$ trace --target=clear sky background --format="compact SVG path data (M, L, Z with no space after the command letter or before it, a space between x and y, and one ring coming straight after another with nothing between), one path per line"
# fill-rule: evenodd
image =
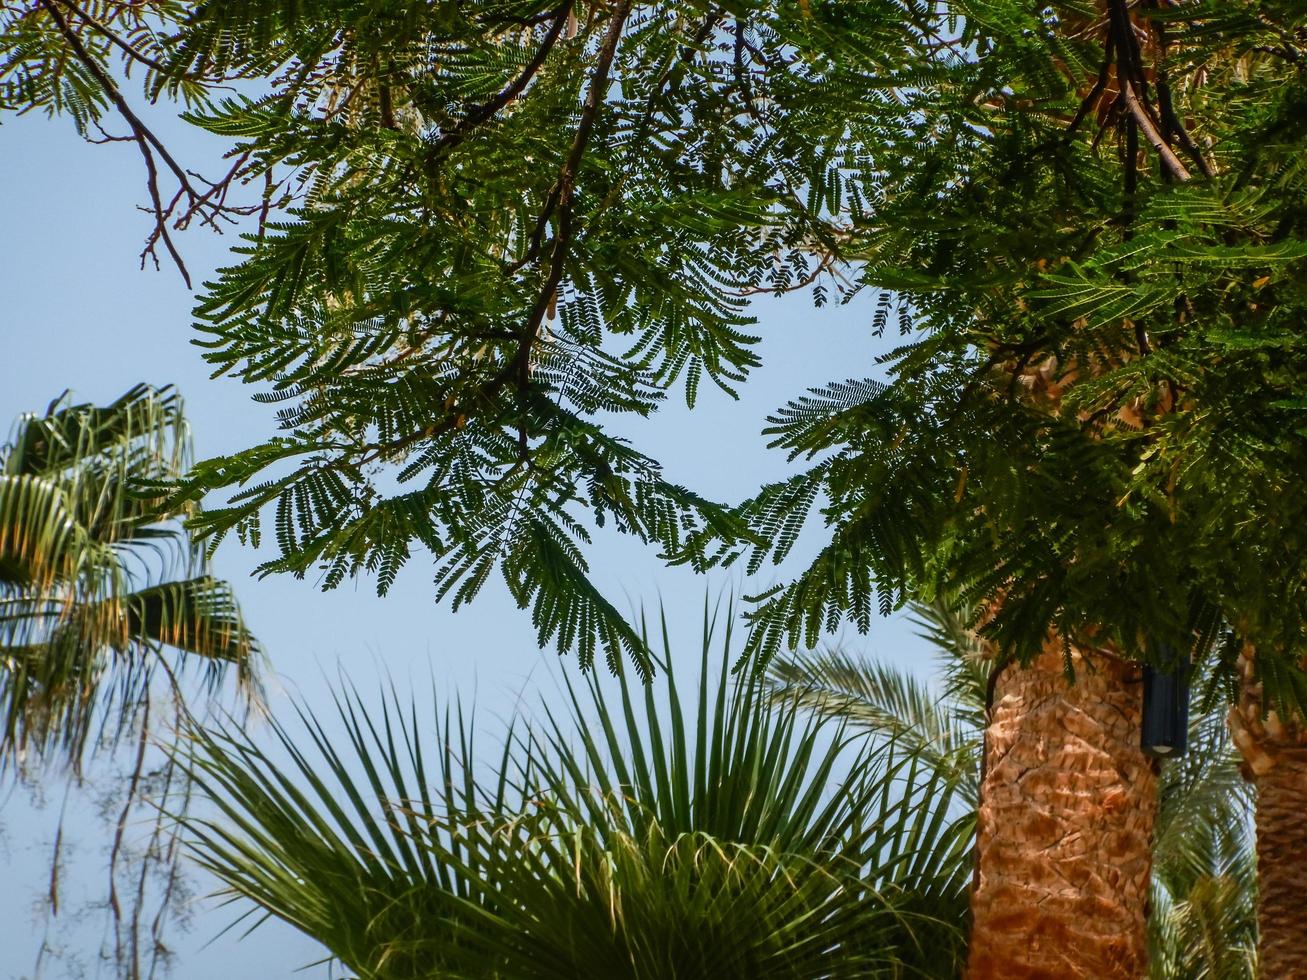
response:
M184 394L199 456L229 453L259 442L275 429L274 408L251 402L252 389L231 380L211 380L189 323L193 298L174 269L140 271L138 256L150 219L135 209L145 198L141 160L133 145L87 146L66 121L25 118L0 125L0 431L22 411L39 410L66 388L82 401L107 402L138 382L177 384ZM442 694L475 702L483 717L503 719L514 711L522 691L551 691L548 675L575 668L574 661L538 649L527 612L519 612L498 582L458 615L434 603L430 562L415 556L384 600L366 579L327 593L288 577L256 581L248 576L261 557L231 539L218 552L215 572L234 581L249 623L267 648L273 670L272 707L284 711L292 694L328 711L328 676L342 668L365 689L386 672L402 683L433 677ZM814 309L807 294L756 302L764 365L745 386L740 401L706 390L692 414L675 395L660 414L625 430L643 450L663 461L670 477L719 500L737 501L787 471L783 454L767 450L759 432L766 414L807 388L834 380L879 375L873 359L892 342L872 337L872 294L845 307ZM59 798L54 790L44 807L33 806L22 793L0 793L0 978L29 978L42 931L48 927L78 952L87 977L113 975L94 961L104 922L99 912L76 907L50 924L40 907ZM612 533L599 535L589 556L598 580L620 607L665 605L682 658L696 660L704 593L755 592L810 560L823 539L820 527L810 527L789 563L746 582L736 572L704 576L662 566L652 551ZM295 970L322 957L319 949L290 928L269 922L244 939L239 929L220 935L237 913L203 896L213 885L200 881L190 931L170 935L178 955L173 975L184 980L266 980L326 974L321 967L297 974ZM929 650L901 617L876 622L869 638L850 630L831 641L928 672ZM94 897L107 859L94 820L77 821L69 891ZM195 228L179 238L196 286L222 264L235 238ZM216 174L216 145L163 120L159 127L189 167ZM67 959L46 965L41 977L81 976Z

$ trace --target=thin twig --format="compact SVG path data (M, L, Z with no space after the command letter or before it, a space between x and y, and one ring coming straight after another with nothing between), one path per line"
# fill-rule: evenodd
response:
M54 0L40 0L74 53L101 86L105 93L132 130L134 139L143 157L147 172L147 187L151 200L156 223L142 254L142 264L152 254L158 241L162 240L189 289L192 285L188 270L169 234L167 226L168 214L163 207L158 188L158 176L152 146L158 143L124 99L114 82L84 46L76 33L71 29ZM174 165L173 170L185 180L184 172Z
M203 223L220 232L217 218L259 213L260 207L236 208L226 205L226 194L247 157L239 158L236 165L220 182L209 182L185 170L151 129L136 115L107 71L89 51L61 11L61 5L81 13L66 0L39 0L74 55L95 80L131 131L130 137L112 137L105 133L104 142L135 142L146 166L148 192L155 223L141 254L142 267L152 257L158 267L156 248L161 240L189 289L193 285L184 261L169 232L169 224L183 199L188 202L186 209L175 221L174 228L183 229L197 214ZM177 181L178 191L165 206L160 192L158 163L160 159ZM193 176L210 186L201 192L191 180Z
M823 256L817 267L797 282L786 286L768 286L750 287L737 291L734 295L742 297L763 294L776 294L793 292L813 284L823 273L830 269L836 258L835 253L827 251Z

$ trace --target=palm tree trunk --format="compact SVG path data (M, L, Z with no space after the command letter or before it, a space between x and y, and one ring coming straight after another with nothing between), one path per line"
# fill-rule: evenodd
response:
M1259 898L1258 916L1260 976L1283 980L1307 980L1307 748L1281 753L1277 764L1268 772L1256 778L1258 795L1256 815Z
M972 896L973 924L967 973L968 980L1143 977L1147 971L1146 920L1157 787L1154 764L1140 750L1142 691L1140 669L1108 654L1073 649L1074 685L1068 685L1063 668L1063 643L1055 637L1028 667L1010 666L997 678L986 736L986 761L977 826L977 874Z
M1257 788L1256 819L1258 875L1259 976L1280 980L1307 980L1307 730L1303 726L1283 723L1272 709L1263 718L1261 685L1255 683L1252 649L1245 648L1240 663L1244 679L1241 703L1230 715L1230 725L1234 742L1245 758L1245 772Z

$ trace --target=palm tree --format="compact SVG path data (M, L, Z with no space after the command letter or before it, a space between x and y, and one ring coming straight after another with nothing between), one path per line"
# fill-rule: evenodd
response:
M1253 979L1256 975L1256 867L1251 820L1253 801L1219 712L1208 710L1193 718L1189 754L1163 765L1158 783L1159 808L1153 840L1148 936L1150 975L1158 980ZM986 718L993 693L993 660L985 645L967 625L972 619L941 603L914 606L921 632L936 648L944 696L906 673L837 651L803 654L775 660L767 671L775 693L784 700L796 700L817 713L874 734L925 761L956 784L959 798L975 810L981 803L981 765Z
M575 978L944 976L958 969L966 910L971 819L953 775L894 745L880 744L804 712L797 700L775 703L752 663L733 679L730 628L717 658L711 653L717 617L706 615L697 695L684 701L665 637L660 676L647 686L620 674L614 691L594 675L566 686L566 714L546 710L539 726L513 726L489 764L474 751L471 721L459 710L422 707L385 690L376 709L348 686L336 699L338 736L304 705L294 726L274 721L272 748L261 748L237 725L193 730L192 773L218 815L187 820L199 861L236 895L314 937L360 978L460 977Z
M203 557L190 540L180 520L189 515L161 510L157 499L138 489L182 474L188 462L189 442L180 398L175 391L137 386L106 407L72 403L65 394L42 413L22 416L0 454L0 732L0 762L8 764L61 757L77 766L98 735L113 739L131 730L147 709L152 681L162 672L172 684L192 661L203 666L205 691L213 691L231 666L245 691L254 692L255 642L243 623L229 586L205 573ZM162 655L167 648L182 652L172 665Z
M74 404L65 393L42 413L21 416L0 454L0 771L37 784L65 765L80 783L89 756L133 741L132 764L124 782L109 793L118 808L109 828L108 904L114 924L113 955L122 974L135 978L161 951L162 917L142 918L146 876L164 872L163 907L176 886L176 849L163 822L158 820L144 851L135 851L127 835L129 817L149 787L175 801L186 797L183 776L167 766L147 780L148 741L180 708L185 693L213 696L232 671L247 706L257 694L255 668L258 652L228 585L206 574L204 557L190 540L181 521L189 514L166 511L148 490L150 482L179 477L189 462L189 438L180 398L174 390L136 386L106 407ZM50 908L56 914L62 826L53 857ZM195 682L185 676L192 664L201 669Z
M1271 658L1258 658L1252 644L1244 643L1235 660L1239 672L1238 699L1228 716L1232 736L1244 760L1244 774L1256 788L1256 811L1261 959L1267 975L1307 979L1307 952L1300 939L1307 917L1304 867L1307 851L1307 720L1289 704L1287 712L1271 706L1284 704L1267 695L1266 675L1277 666ZM1279 676L1289 673L1280 667Z

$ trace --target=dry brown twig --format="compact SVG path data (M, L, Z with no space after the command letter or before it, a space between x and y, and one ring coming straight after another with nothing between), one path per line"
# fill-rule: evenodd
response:
M103 137L92 142L132 142L139 148L146 170L146 185L150 204L142 209L153 216L154 222L140 256L142 268L150 260L159 268L158 247L161 242L189 288L193 288L191 276L170 232L185 229L196 219L216 232L222 233L221 222L232 224L242 217L264 214L265 205L236 206L228 203L229 190L240 178L249 161L249 152L236 155L235 162L224 177L212 182L181 165L163 142L132 108L109 73L88 49L65 15L65 8L83 17L92 28L110 35L119 47L131 47L102 25L85 16L80 9L65 0L39 0L74 56L94 79L131 132L125 136L112 136L96 123ZM161 187L161 168L176 180L176 190L166 202ZM151 59L147 62L158 71L163 68Z

